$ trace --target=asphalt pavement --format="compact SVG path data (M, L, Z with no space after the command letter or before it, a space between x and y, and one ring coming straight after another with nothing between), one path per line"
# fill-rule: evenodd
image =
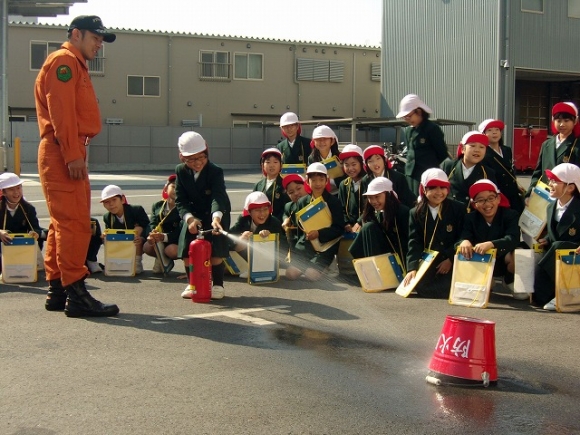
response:
M500 292L492 294L487 309L450 306L447 301L400 297L393 292L364 293L355 281L338 276L334 268L317 283L281 279L274 284L250 285L235 277L226 277L226 298L203 305L179 298L186 283L176 277L184 271L179 264L166 278L151 274L153 259L145 258L145 273L131 278L114 278L96 274L87 279L88 288L97 299L118 304L122 312L115 318L69 319L62 313L43 310L46 287L42 271L37 283L17 285L0 284L0 315L3 321L0 351L0 433L13 435L94 434L567 434L579 433L580 373L578 366L580 332L577 313L563 314L539 310ZM494 321L498 379L497 386L433 386L424 380L448 315L467 316ZM106 184L120 184L131 203L143 205L147 211L158 198L168 173L112 174L92 173L93 216L102 216L99 193ZM259 177L255 174L227 171L226 180L235 213L241 211L243 200ZM25 172L25 195L37 208L41 221L48 218L36 174Z

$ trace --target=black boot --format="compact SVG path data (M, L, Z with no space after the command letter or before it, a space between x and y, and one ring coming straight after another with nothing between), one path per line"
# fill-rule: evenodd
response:
M46 299L45 306L46 310L51 311L61 311L65 309L65 305L67 297L64 286L63 288L60 278L53 280L49 280L49 287Z
M67 298L66 305L64 310L67 317L108 317L117 315L120 312L118 306L114 304L104 304L93 298L87 290L85 285L84 278L66 287Z

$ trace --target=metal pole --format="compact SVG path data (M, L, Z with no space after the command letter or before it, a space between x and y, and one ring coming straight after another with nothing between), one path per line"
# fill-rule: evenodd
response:
M1 38L0 53L0 94L1 98L0 107L0 137L1 141L0 166L5 172L8 168L7 161L8 133L8 115L7 111L8 105L7 61L7 45L8 11L8 0L0 0L1 13L0 24L0 34Z

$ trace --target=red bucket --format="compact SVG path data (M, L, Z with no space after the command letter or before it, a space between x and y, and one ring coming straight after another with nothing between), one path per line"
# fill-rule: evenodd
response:
M497 382L497 367L495 347L495 322L469 317L447 315L428 369L433 372L472 383L478 383L483 382L484 386Z

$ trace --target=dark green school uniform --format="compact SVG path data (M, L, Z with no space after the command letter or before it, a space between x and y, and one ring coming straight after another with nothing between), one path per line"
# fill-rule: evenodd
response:
M302 230L298 229L298 240L295 247L296 251L304 262L309 262L308 267L315 267L322 269L330 265L338 251L339 243L336 243L326 251L322 252L315 252L310 241L306 239L306 235ZM344 231L344 222L341 204L337 198L324 190L322 197L328 207L331 214L332 224L328 227L319 229L319 242L325 243L333 240L341 236ZM299 199L297 207L300 210L307 206L313 199L312 195L307 195ZM296 260L293 256L292 263Z
M285 205L284 210L283 218L282 223L288 218L290 218L290 226L294 228L286 231L286 240L289 248L294 249L298 239L298 225L296 217L296 213L299 209L298 208L298 202L295 203L291 201Z
M254 187L253 191L263 192L272 204L272 215L276 217L280 222L283 219L284 207L287 203L291 201L284 189L282 183L282 177L279 175L270 186L269 188L266 188L267 184L267 178L262 178Z
M311 140L302 136L297 136L292 147L290 145L287 138L278 143L277 148L282 152L282 164L307 164L307 160L311 153L312 149L310 145Z
M156 228L161 221L162 233L167 234L167 244L177 244L178 242L182 227L183 222L178 213L177 207L175 207L167 213L165 207L166 201L158 201L152 205L152 209L149 228L150 232Z
M181 220L188 213L192 214L195 218L201 221L204 230L211 229L212 213L219 211L223 213L221 224L224 230L228 231L230 223L231 204L226 189L223 170L208 160L196 181L194 171L185 164L179 164L176 168L176 204ZM215 236L210 233L206 237L212 244L212 256L225 258L229 255L228 242L227 237L220 234ZM179 240L178 249L181 258L188 258L189 244L197 237L189 232L187 223L184 222Z
M123 204L123 212L124 222L121 222L116 215L114 215L110 212L106 212L103 216L103 221L106 229L127 229L132 230L137 226L143 227L143 231L141 237L146 239L149 233L149 217L142 206L138 205Z
M443 132L439 126L428 119L424 119L423 122L416 127L407 127L404 133L404 137L407 148L407 161L405 165L405 174L407 178L408 184L414 196L417 197L421 176L425 170L438 166L449 156Z
M518 222L519 218L519 214L514 210L504 207L498 207L498 210L490 226L485 220L483 216L478 211L474 211L465 215L463 230L459 241L456 245L457 248L463 240L469 240L473 246L479 243L491 241L497 251L496 256L496 261L494 269L494 276L504 276L506 271L505 264L505 256L518 247L521 235Z
M463 228L463 224L466 213L465 206L461 203L448 198L441 203L437 217L434 219L428 206L423 207L417 216L417 207L410 210L409 217L409 238L407 258L407 272L417 270L424 250L438 251L438 255L420 282L416 285L415 290L418 296L433 298L448 298L453 273L437 274L436 267L447 258L453 262L456 249L455 245L460 238Z
M361 179L356 193L354 188L355 184L351 177L348 177L340 183L338 197L342 206L345 225L355 225L359 220L362 214L366 200L363 194L363 187Z
M13 216L8 209L5 196L0 199L0 209L1 229L13 233L27 233L34 230L40 237L43 230L40 226L35 207L23 199L19 202Z
M491 146L488 146L483 162L484 165L492 169L495 173L498 188L509 200L511 208L515 210L519 213L523 212L524 206L524 201L519 189L513 165L512 149L505 146L500 146L502 155L498 154Z
M440 168L448 175L450 185L450 198L463 203L467 209L469 206L470 201L469 194L469 189L477 180L484 179L488 179L497 185L495 173L492 169L480 163L476 164L472 172L467 179L464 179L462 167L462 158L444 161Z
M389 253L396 253L404 267L408 243L409 217L409 208L403 204L399 204L395 217L395 223L387 232L382 224L383 217L381 212L373 214L370 220L364 222L349 250L354 259L359 258L367 257Z
M551 169L561 163L571 163L580 166L580 141L577 142L577 139L572 132L557 149L556 146L556 135L549 138L542 144L536 167L532 174L529 187L526 193L526 197L529 196L539 180L548 183L545 173L545 169Z
M389 179L393 184L393 189L396 194L400 202L410 208L414 206L416 202L417 195L414 195L409 187L406 177L401 173L395 170L385 168L384 177ZM363 177L362 181L363 193L366 192L371 181L375 178L374 174L370 173Z
M550 203L547 210L547 234L545 238L548 242L544 255L539 262L535 272L533 300L537 305L543 306L555 297L555 272L556 250L561 249L576 249L580 244L580 199L574 196L570 203L562 215L558 223L555 218L557 211L557 201Z

